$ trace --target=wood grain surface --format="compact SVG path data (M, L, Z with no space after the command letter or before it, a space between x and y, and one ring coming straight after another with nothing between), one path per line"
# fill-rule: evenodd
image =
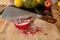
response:
M36 34L36 35L32 36L28 35L30 36L23 35L21 32L21 30L17 29L13 24L12 22L9 22L9 25L7 25L7 30L6 28L5 32L0 32L0 40L60 40L60 34L58 30L59 29L60 31L60 16L58 16L56 9L54 9L52 10L54 18L57 19L57 22L54 24L49 23L42 20L36 19L38 20L40 20L33 23L35 24L39 27L42 27L44 31L44 32ZM47 33L48 35L47 36L43 34ZM56 25L55 26L55 24L56 24ZM58 28L58 29L57 30L57 28Z
M53 18L57 19L57 22L55 24L59 30L60 32L60 15L59 17L60 13L60 11L59 13L60 8L57 7L57 5L54 5L50 8L52 9L53 17Z
M44 21L40 19L36 19L34 23L35 24L37 25L35 26L41 27L43 30L43 32L38 33L32 36L30 35L25 35L21 32L22 31L18 29L12 24L14 23L10 22L7 29L4 33L0 33L3 35L0 35L0 40L56 40L60 40L59 37L60 39L60 36L58 35L60 35L58 30L56 26L55 25ZM47 33L47 35L44 34Z

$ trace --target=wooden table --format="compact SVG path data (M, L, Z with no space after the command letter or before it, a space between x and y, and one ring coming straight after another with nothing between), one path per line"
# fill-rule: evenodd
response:
M59 38L60 38L58 29L57 28L55 25L44 21L40 19L35 19L37 20L33 23L37 25L35 26L38 26L42 28L43 30L43 32L38 33L32 36L33 35L25 35L20 31L22 30L17 29L13 24L12 22L9 22L9 24L6 30L4 31L6 32L1 32L0 35L0 40L60 40ZM44 34L47 33L47 35ZM39 21L38 22L38 20L39 20Z
M59 17L60 12L57 10L60 10L57 6L58 5L54 5L50 8L52 9L53 17L58 20L57 21L55 24L59 30L60 32L60 15Z

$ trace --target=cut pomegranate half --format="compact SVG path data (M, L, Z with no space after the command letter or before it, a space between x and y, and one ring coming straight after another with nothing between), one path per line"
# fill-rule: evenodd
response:
M18 20L20 21L15 21L14 24L16 28L17 26L17 28L22 30L27 29L30 25L30 20Z

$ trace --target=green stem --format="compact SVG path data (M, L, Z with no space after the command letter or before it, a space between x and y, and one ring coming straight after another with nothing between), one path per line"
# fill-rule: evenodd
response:
M40 13L35 7L34 10L35 10L37 14L41 14Z

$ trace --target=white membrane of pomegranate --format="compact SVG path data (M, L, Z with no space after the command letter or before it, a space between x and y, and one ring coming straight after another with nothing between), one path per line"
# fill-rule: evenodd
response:
M25 22L18 23L18 21L14 23L17 25L23 25L31 23L30 22L30 20L22 20Z

